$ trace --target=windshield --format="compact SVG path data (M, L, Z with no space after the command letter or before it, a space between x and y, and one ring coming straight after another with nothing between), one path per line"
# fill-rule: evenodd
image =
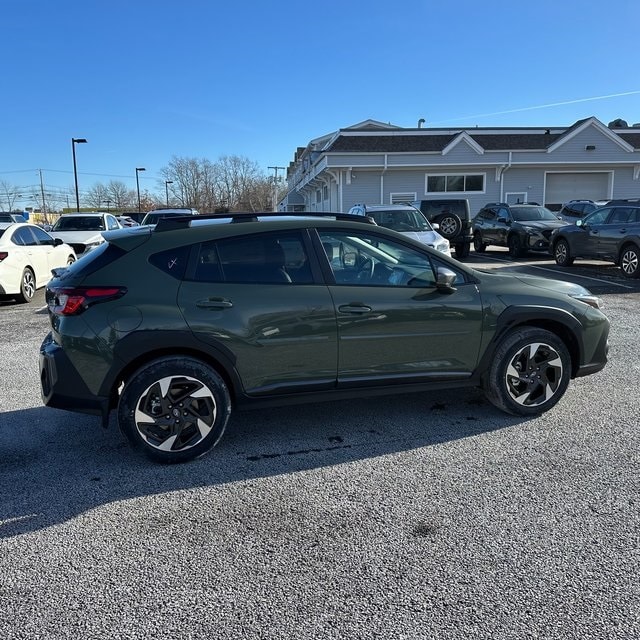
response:
M372 216L378 225L399 232L417 232L432 231L433 228L425 216L420 212L414 209L407 209L405 210L389 210L367 211L368 215Z
M71 216L61 216L53 226L52 231L105 231L105 226L102 217L90 216L79 216L73 215Z
M559 220L555 214L545 207L540 206L536 207L531 206L525 207L516 207L512 206L510 210L514 220L519 222L524 221L547 220Z

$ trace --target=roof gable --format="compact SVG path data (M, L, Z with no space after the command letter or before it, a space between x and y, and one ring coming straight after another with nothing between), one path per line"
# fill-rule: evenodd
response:
M547 153L551 153L581 133L590 128L594 128L624 150L630 152L634 152L634 147L606 126L595 117L576 122L574 126L570 128L553 143L547 149Z
M482 146L477 143L470 135L463 131L459 134L448 144L444 147L442 151L442 155L446 155L453 149L460 144L465 144L478 154L480 155L484 154L484 150Z

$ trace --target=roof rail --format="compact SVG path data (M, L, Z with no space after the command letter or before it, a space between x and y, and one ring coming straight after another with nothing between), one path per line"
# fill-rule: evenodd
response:
M260 218L307 217L321 217L334 218L341 221L349 221L376 225L375 220L371 216L365 215L358 215L335 212L236 212L232 213L202 214L196 216L178 214L160 218L156 224L155 231L168 231L190 227L193 221L230 219L230 223L257 222Z

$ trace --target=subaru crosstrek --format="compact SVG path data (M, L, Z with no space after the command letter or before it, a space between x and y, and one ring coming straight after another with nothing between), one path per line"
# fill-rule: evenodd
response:
M233 408L460 387L481 387L492 404L511 414L531 417L552 408L564 394L571 378L599 372L607 361L609 321L599 309L599 300L581 286L549 279L476 271L413 239L375 224L369 217L340 214L237 214L164 219L153 225L104 233L106 242L69 267L58 270L45 291L51 328L40 349L41 392L47 406L99 415L106 425L112 409L126 438L156 461L174 462L199 457L219 442Z

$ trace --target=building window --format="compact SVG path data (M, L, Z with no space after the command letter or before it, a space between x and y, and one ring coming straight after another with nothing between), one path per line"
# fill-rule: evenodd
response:
M324 187L323 185L323 200L328 200L329 196L329 192L328 187L326 184Z
M426 174L426 188L425 193L429 194L440 193L485 192L485 174L476 174L430 175Z
M417 200L417 195L414 191L413 193L408 192L406 193L390 193L390 204L398 204L409 203L413 202Z
M322 193L320 189L317 189L316 192L316 202L317 204L321 203L322 199Z

